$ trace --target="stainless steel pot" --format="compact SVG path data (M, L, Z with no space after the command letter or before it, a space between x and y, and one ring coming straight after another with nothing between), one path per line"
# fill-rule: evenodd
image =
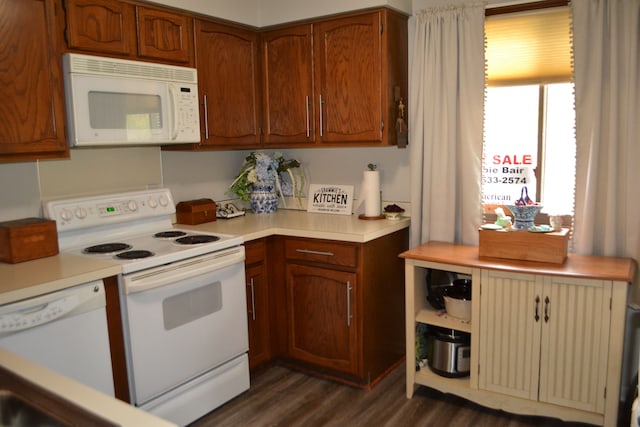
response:
M451 329L436 328L430 338L432 341L430 357L428 359L428 364L432 371L440 375L448 377L462 377L470 375L470 334Z

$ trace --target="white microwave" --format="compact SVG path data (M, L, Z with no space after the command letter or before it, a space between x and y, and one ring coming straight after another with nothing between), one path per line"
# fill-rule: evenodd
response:
M63 55L64 76L69 143L75 147L176 144L200 142L199 110L196 69L183 67L86 55L68 53Z

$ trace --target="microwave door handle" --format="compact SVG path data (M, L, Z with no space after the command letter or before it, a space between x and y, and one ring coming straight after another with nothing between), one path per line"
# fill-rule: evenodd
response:
M169 88L170 105L173 112L172 117L172 124L171 122L172 128L171 127L172 134L171 139L176 140L178 136L177 118L178 112L176 100L176 96L177 90L176 86L170 83Z

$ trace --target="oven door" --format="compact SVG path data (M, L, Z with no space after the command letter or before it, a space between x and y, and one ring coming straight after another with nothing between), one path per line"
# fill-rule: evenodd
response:
M121 277L121 286L128 366L133 403L138 406L248 351L244 262L244 246L238 246L210 254L139 272Z

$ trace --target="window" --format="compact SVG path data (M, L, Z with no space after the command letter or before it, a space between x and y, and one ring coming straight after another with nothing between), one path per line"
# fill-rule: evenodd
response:
M497 206L513 204L520 197L526 187L529 197L543 205L542 213L557 215L573 215L575 173L574 98L571 76L570 16L568 7L555 7L539 10L487 16L485 27L487 42L487 84L485 110L485 131L483 169L483 207L488 221ZM538 218L537 222L547 222L546 218Z

